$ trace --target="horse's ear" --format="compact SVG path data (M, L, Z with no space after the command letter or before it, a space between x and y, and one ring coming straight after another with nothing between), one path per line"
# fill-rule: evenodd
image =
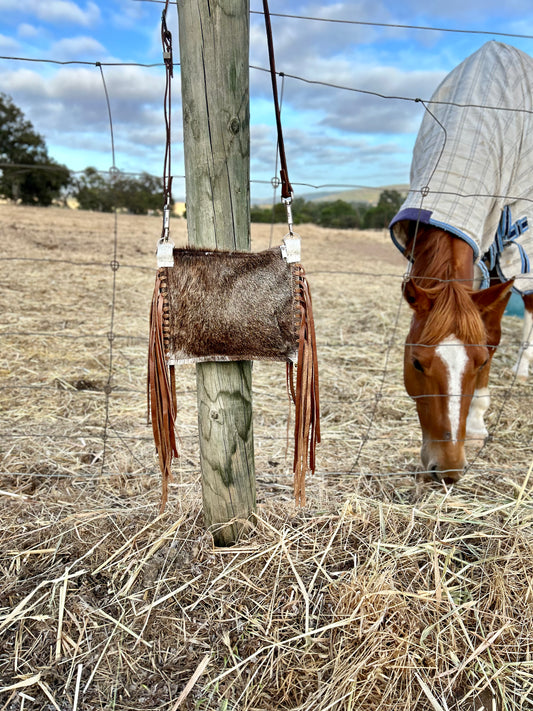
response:
M426 315L429 311L431 307L431 300L426 290L421 287L417 286L413 279L411 278L405 282L403 288L403 296L411 308L420 316Z
M514 279L509 281L500 283L485 289L473 293L472 298L480 313L484 323L487 334L487 340L489 345L498 345L501 333L501 320L506 307L511 295Z
M488 288L472 293L472 298L482 316L489 312L498 312L500 319L503 314L511 295L514 279L512 279L506 282L502 282Z

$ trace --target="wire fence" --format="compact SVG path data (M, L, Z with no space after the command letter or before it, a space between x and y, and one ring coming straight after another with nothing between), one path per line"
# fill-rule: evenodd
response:
M119 212L95 215L76 211L38 210L2 205L4 242L0 296L3 314L0 398L4 415L0 435L3 476L84 478L158 476L151 430L147 420L145 381L149 303L155 268L155 247L160 230L158 216L135 217ZM310 256L308 270L315 298L322 374L323 450L318 466L323 476L412 476L417 469L420 432L413 406L402 384L403 342L408 329L409 311L401 295L406 266L392 256L395 250L384 234L356 236L350 231L334 231L325 247L323 232L312 233L305 244ZM520 383L510 369L513 359L525 349L516 319L504 320L504 341L495 370L489 440L477 450L470 467L492 465L510 443L516 471L522 472L530 456L530 421L517 423L512 402L519 402L522 413L533 410L531 385ZM254 427L259 478L283 491L287 483L279 475L287 462L286 418L288 405L278 365L255 364ZM193 371L187 366L178 375L179 426L181 449L178 479L199 472ZM88 62L1 56L4 62L41 62L63 65L92 65L99 70L108 118L111 162L110 181L119 173L115 156L115 131L105 72L106 66L164 67L160 64ZM282 73L305 86L320 85L343 91L369 94L388 101L422 102L428 111L429 99L401 96L313 80L306 77ZM364 23L380 27L483 34L479 31ZM365 187L343 183L292 183L310 189ZM344 21L280 14L287 21ZM185 222L174 217L171 228L186 240ZM258 233L255 245L267 247L272 234ZM494 35L532 39L533 36L490 32ZM476 107L488 111L512 110L488 105ZM367 251L371 241L380 254ZM473 196L455 193L459 199ZM254 71L270 71L256 66Z

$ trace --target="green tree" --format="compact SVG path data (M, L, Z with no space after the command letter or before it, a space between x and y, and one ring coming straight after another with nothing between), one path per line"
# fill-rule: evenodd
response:
M60 194L61 190L70 183L70 170L49 157L44 140L35 130L31 122L25 118L23 113L6 94L0 94L0 162L1 166L0 187L0 194L27 204L50 205Z
M378 202L378 206L385 207L389 209L393 212L392 217L394 216L401 206L404 200L404 196L396 190L392 189L388 189L383 191L380 195Z
M295 224L309 223L320 224L320 219L321 211L327 203L323 203L307 201L303 198L295 198L292 203L292 213ZM267 207L251 206L251 221L262 223L287 223L287 210L285 205L280 201L275 202L273 206Z
M88 167L73 183L73 197L78 201L80 209L102 212L111 212L114 208L115 201L111 186L108 180L94 167Z
M252 206L250 212L251 222L264 223L283 223L287 221L287 214L286 207L280 202L275 202L273 205L268 207Z
M325 202L320 204L320 210L318 218L318 224L325 227L344 228L356 228L360 226L360 217L358 211L351 204L341 200L337 200L330 202Z
M103 174L93 167L88 167L74 182L73 196L78 202L81 209L105 212L109 212L115 209L124 209L133 214L144 214L161 211L163 206L163 193L162 179L143 172L140 176L129 176L118 173L112 177Z
M365 213L363 224L364 228L377 228L375 229L387 228L392 219L398 211L403 201L402 195L397 190L384 190L381 194L377 205L368 209Z
M115 179L113 187L117 205L128 210L131 214L145 214L162 210L163 206L163 190L162 179L144 172L139 176L119 176Z
M311 201L307 201L303 198L295 198L292 205L293 215L296 222L300 224L305 223L317 223L320 208L320 204Z

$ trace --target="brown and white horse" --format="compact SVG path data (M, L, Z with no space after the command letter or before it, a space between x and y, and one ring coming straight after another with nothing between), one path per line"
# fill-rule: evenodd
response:
M533 354L533 275L531 267L533 263L533 58L513 47L490 40L445 77L427 105L414 147L409 193L390 226L393 241L411 263L411 271L402 291L413 312L405 349L404 379L408 393L415 400L423 435L422 464L432 478L449 482L457 480L465 467L465 441L486 439L487 433L483 418L490 402L488 387L491 360L500 341L502 316L513 289L523 296L525 307L523 344L515 370L517 377L526 377Z
M410 276L404 287L404 296L413 311L410 329L406 340L404 356L404 379L407 392L415 401L423 436L421 456L424 469L432 478L450 483L458 479L465 468L465 440L484 440L487 434L483 417L490 403L488 385L491 360L500 341L502 316L511 294L512 281L497 284L481 291L473 291L474 271L472 249L466 242L441 229L430 226L413 224L413 233L406 246L413 260Z

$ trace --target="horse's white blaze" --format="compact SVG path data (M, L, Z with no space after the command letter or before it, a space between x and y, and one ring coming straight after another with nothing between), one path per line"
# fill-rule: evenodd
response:
M448 415L452 442L456 443L458 438L458 432L460 420L460 413L462 394L462 384L463 376L467 362L467 355L465 345L453 335L443 340L436 349L436 355L442 360L446 367L448 379L447 383L448 405Z

